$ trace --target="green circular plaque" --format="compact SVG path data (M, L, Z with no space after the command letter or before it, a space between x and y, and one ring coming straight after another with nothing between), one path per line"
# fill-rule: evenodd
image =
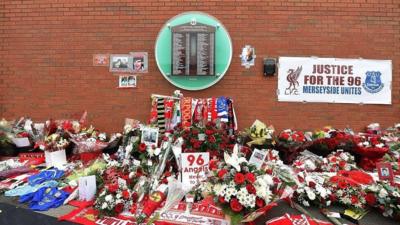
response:
M155 46L155 55L158 68L167 80L174 85L182 89L189 90L201 90L209 87L220 81L228 69L232 58L232 43L229 34L223 25L215 18L207 14L200 12L187 12L178 15L169 20L162 28L158 35Z

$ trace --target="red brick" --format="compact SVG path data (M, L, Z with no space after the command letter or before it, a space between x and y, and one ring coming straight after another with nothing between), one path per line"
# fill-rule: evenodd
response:
M227 28L233 41L234 52L232 63L225 77L216 85L206 90L194 92L183 91L186 96L199 97L228 95L234 97L240 128L248 127L256 118L272 124L279 130L284 128L315 129L327 125L343 127L348 125L358 130L369 123L378 121L384 128L399 120L400 88L399 82L400 70L400 5L391 0L322 0L230 1L226 0L190 1L80 0L56 1L52 0L22 1L3 0L4 7L0 7L0 117L11 119L24 115L29 115L38 120L50 118L70 117L85 110L89 110L89 120L100 129L108 131L121 131L124 116L147 121L150 109L150 95L154 93L171 94L175 88L159 74L154 57L154 46L158 31L168 19L184 11L203 11L217 17ZM277 102L276 93L277 77L269 78L262 77L262 57L307 56L393 59L393 104L388 106L339 104L293 103ZM131 90L116 89L117 77L108 72L108 67L91 67L92 54L103 53L127 53L138 50L149 52L149 73L139 76L137 89ZM255 45L257 54L256 65L248 71L241 67L239 57L241 47L246 44Z

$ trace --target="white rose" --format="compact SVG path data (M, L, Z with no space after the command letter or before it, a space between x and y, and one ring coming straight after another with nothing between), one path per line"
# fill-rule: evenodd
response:
M109 194L109 195L106 196L105 199L107 202L111 202L113 200L113 196Z
M314 192L310 190L311 191L307 191L307 195L310 200L315 200L316 196Z
M381 198L386 198L388 194L388 192L384 189L382 188L379 193L378 196Z
M127 145L125 149L127 153L129 153L133 150L133 146L132 145L128 145L128 147Z
M156 148L156 150L154 152L155 156L158 156L160 153L161 152L161 148Z
M309 202L304 200L302 203L304 206L309 207L311 205L308 203Z
M108 204L105 202L104 202L101 207L101 209L105 209L108 208Z
M400 194L399 193L395 191L395 192L392 193L394 197L399 198L400 196Z

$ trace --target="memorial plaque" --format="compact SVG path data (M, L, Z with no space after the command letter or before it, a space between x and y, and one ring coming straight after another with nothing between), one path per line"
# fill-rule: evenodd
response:
M186 24L180 25L172 27L172 75L189 75L193 76L200 75L215 75L214 67L215 61L214 62L215 54L215 27L197 23L190 23Z

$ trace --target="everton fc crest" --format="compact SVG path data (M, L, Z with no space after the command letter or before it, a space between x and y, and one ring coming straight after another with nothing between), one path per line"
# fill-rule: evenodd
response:
M362 85L365 90L370 93L376 93L382 90L384 86L384 85L381 80L381 72L377 71L367 71L366 74L365 82Z

